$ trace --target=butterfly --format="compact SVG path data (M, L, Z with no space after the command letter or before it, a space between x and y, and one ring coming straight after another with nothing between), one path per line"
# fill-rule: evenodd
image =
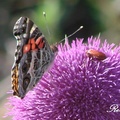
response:
M38 28L29 18L25 17L20 17L15 24L13 30L13 34L15 37L17 41L17 46L15 52L15 56L14 63L12 67L11 73L12 85L13 95L20 97L21 99L25 97L26 93L30 90L36 85L43 75L44 73L52 62L54 61L55 55L56 54L58 50L56 46L50 46L42 33Z

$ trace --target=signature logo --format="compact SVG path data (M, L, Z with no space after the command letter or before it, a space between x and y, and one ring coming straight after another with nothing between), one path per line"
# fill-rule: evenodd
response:
M110 109L106 112L120 112L120 104L112 104L109 108Z

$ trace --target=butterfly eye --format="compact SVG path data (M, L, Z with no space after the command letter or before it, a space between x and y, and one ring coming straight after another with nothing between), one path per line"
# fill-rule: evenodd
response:
M27 77L25 77L23 81L23 88L25 91L28 86L30 82L30 79Z
M53 53L57 52L58 50L58 49L55 45L51 45L50 48L52 49Z

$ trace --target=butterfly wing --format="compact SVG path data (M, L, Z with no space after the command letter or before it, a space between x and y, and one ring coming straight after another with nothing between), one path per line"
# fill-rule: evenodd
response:
M11 73L12 83L13 95L16 95L21 98L24 98L25 94L35 86L54 59L55 54L54 53L50 47L47 41L42 33L38 28L29 18L25 17L20 17L17 22L16 22L14 27L13 32L14 35L17 40L17 47L15 53L15 60L12 69Z

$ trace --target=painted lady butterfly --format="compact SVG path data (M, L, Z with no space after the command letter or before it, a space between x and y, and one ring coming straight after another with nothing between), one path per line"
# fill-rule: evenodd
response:
M12 87L13 91L13 95L15 95L21 98L25 98L24 97L28 91L32 89L38 82L39 81L46 70L53 61L55 56L55 54L57 51L58 50L56 46L50 46L42 33L38 28L29 18L25 17L20 17L15 24L13 31L13 33L15 37L17 40L17 47L15 53L15 60L11 71Z

